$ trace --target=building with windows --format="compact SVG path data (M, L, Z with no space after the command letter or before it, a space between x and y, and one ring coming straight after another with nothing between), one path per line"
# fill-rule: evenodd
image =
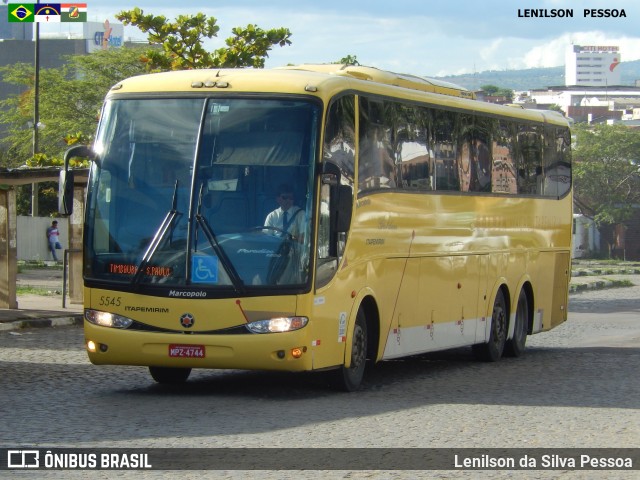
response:
M621 62L619 47L615 46L590 46L570 45L567 49L565 59L565 82L566 86L583 86L602 87L620 85L620 70L619 66Z

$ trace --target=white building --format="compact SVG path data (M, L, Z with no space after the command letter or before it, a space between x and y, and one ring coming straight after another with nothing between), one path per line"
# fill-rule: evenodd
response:
M584 88L574 86L572 87L563 87L550 87L538 89L534 89L528 92L526 99L528 103L535 103L539 105L559 105L566 113L566 107L572 106L591 107L606 106L610 108L620 103L621 99L625 99L630 100L632 104L640 98L640 87L624 86L619 86L607 88L588 87Z
M90 53L99 50L103 50L109 48L118 48L123 46L124 42L124 26L121 24L111 24L107 19L104 23L98 22L85 22L83 25L83 37L87 42L87 52Z
M600 251L600 234L594 222L590 219L580 214L573 214L573 221L572 254L572 258L580 258L584 256L589 256Z
M570 45L567 49L565 57L565 86L588 86L603 87L617 85L621 84L620 65L621 61L619 47L615 46L590 46Z

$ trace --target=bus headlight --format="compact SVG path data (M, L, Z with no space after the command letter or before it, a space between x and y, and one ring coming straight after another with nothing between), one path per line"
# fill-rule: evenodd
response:
M298 330L306 326L308 322L308 317L299 317L282 317L263 320L248 323L246 326L252 333L275 333L288 332Z
M106 327L124 329L128 328L133 322L133 320L119 315L106 312L89 309L85 309L84 317L89 322L96 325Z

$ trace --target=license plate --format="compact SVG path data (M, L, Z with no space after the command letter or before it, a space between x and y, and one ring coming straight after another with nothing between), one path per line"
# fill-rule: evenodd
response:
M205 358L205 347L202 345L187 345L171 344L168 348L169 357L178 358Z

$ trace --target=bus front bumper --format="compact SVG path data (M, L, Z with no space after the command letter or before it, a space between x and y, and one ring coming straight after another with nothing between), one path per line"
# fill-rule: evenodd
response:
M94 364L127 365L174 367L226 369L301 371L313 369L313 349L304 329L291 332L266 334L216 335L181 334L134 331L98 326L84 321L85 345L90 361Z

